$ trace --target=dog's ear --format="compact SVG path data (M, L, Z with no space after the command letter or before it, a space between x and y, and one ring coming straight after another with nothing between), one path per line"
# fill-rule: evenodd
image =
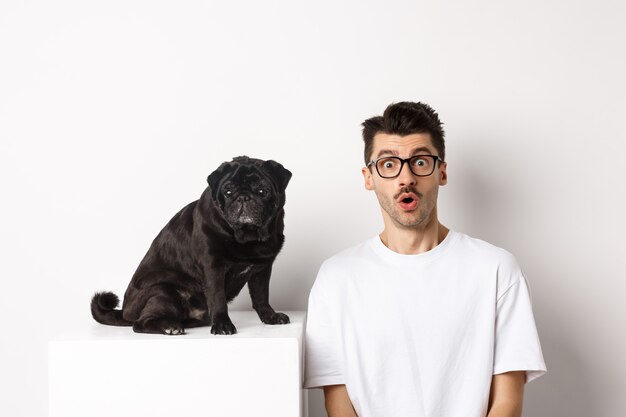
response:
M276 182L276 184L280 186L282 190L285 190L292 176L292 173L277 162L272 160L268 160L262 163L262 169L274 178Z
M220 166L207 177L207 182L209 186L210 186L213 191L216 187L226 163L222 163Z
M233 168L230 162L224 162L214 171L207 177L207 182L212 192L213 196L215 199L220 180L225 176L225 174Z

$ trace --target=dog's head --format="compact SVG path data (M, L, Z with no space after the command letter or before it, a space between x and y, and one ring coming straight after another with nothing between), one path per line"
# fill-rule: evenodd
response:
M235 239L241 243L257 240L263 241L268 239L270 235L268 227L273 219L282 212L285 201L285 190L292 174L279 163L272 160L265 161L244 156L234 157L232 161L222 163L217 169L208 176L207 181L211 190L211 196L216 206L233 230Z

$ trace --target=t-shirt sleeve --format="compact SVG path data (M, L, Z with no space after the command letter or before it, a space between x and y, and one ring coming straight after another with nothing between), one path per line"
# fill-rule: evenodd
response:
M325 286L326 271L323 264L309 295L305 336L305 353L304 388L315 388L329 385L344 384L344 377L340 366L339 351L340 341L333 321L333 308L328 292Z
M510 283L497 300L496 315L496 328L493 375L512 371L526 370L526 383L544 375L547 371L543 356L532 310L530 290L528 282L514 259L510 268L505 268L508 277L502 280Z

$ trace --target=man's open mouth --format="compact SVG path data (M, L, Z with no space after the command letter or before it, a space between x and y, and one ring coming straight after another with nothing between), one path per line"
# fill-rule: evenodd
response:
M418 199L416 195L412 193L403 193L398 199L399 204L402 209L408 211L413 210L417 207L418 201Z

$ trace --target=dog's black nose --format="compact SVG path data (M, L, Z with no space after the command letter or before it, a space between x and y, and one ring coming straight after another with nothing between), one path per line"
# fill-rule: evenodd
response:
M250 199L249 195L245 194L244 194L237 196L237 201L243 202L247 201L251 200Z

